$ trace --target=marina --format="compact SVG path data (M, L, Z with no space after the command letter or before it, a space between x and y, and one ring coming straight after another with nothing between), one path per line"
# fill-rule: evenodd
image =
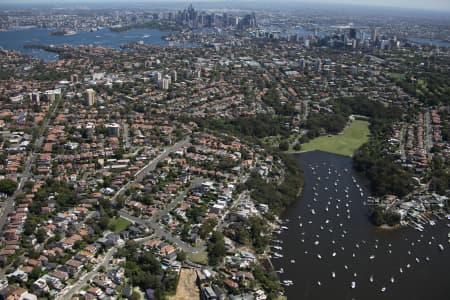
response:
M370 193L356 173L352 170L350 158L319 152L310 152L298 155L305 174L305 186L302 200L294 204L283 217L286 230L282 230L275 238L284 242L282 250L276 251L285 257L273 260L276 269L283 268L283 273L279 275L281 280L295 280L295 285L284 285L288 299L325 299L333 297L339 299L379 299L382 293L384 299L449 299L450 291L446 279L450 265L450 256L444 244L449 240L447 220L431 217L427 220L423 219L420 227L412 228L407 226L394 230L382 230L369 223Z

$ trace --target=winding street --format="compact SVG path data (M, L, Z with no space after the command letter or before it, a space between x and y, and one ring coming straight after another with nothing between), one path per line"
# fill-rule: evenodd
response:
M116 199L124 193L132 184L140 182L149 171L153 171L156 168L157 164L167 157L171 153L189 144L189 137L177 143L164 149L165 150L152 160L135 174L135 179L130 181L126 184L121 187L111 198L111 203L115 204Z
M107 252L101 262L97 263L94 267L93 270L83 275L78 279L74 285L71 285L64 288L56 298L58 300L71 299L73 295L77 294L81 288L96 276L100 273L98 271L101 266L106 267L113 256L116 252L119 247L111 247Z

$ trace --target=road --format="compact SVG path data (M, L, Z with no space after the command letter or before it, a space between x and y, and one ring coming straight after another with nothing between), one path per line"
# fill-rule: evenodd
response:
M116 247L111 247L105 255L102 261L94 266L93 270L83 275L78 279L74 285L68 286L64 289L62 291L59 296L56 297L57 300L71 299L73 295L78 294L79 290L91 280L99 274L98 269L102 266L107 267L110 260L116 252L118 248ZM67 291L65 290L70 289Z
M242 200L247 199L250 197L250 193L247 189L240 194L239 195L237 199L232 204L225 214L222 217L219 221L217 226L215 230L217 231L221 231L223 230L225 225L227 225L227 222L225 222L225 219L229 212L233 211L233 210L236 206L242 202Z
M166 215L178 205L185 198L189 191L196 187L200 186L205 180L202 178L196 177L192 182L188 188L185 188L183 192L178 195L175 199L168 204L166 206L163 210L158 211L151 219L156 222L160 221L162 217Z
M29 180L31 173L31 169L37 157L40 153L34 151L39 150L42 146L44 141L44 137L43 135L58 108L60 103L63 100L56 100L52 111L48 115L44 122L40 128L36 139L33 145L33 150L26 159L25 166L24 170L20 176L20 180L17 188L13 195L8 198L5 202L4 208L0 217L0 231L3 232L3 229L8 219L8 215L12 212L14 207L15 199L22 191L24 184Z
M135 178L123 186L115 193L111 199L111 202L114 204L117 198L123 194L132 184L140 182L148 172L154 170L159 162L166 158L169 154L189 144L189 138L185 139L172 145L168 147L161 153L136 173Z

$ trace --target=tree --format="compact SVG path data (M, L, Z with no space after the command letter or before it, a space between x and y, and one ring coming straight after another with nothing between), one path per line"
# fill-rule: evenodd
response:
M47 234L46 236L46 232L45 229L41 228L39 228L36 233L36 236L38 243L42 243L45 241Z
M133 290L132 294L131 294L129 299L132 300L140 300L140 294L138 292L134 291Z
M301 144L300 143L296 143L293 147L293 150L297 151L301 150Z
M208 244L208 263L213 266L217 265L219 264L226 253L224 238L223 234L220 232L216 231L214 232L213 232Z
M17 182L11 179L5 178L7 179L4 179L0 180L0 192L8 195L12 195L16 189L17 187Z
M285 140L281 142L280 141L279 148L282 151L288 151L289 149L289 142Z
M372 213L370 219L371 217L371 221L375 224L373 225L380 226L386 223L385 222L385 221L382 209L380 207L376 207Z

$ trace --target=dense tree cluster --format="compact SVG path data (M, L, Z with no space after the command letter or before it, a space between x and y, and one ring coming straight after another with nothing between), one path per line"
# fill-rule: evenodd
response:
M260 115L246 117L242 116L234 119L195 119L195 121L199 126L202 129L206 128L224 133L226 132L236 136L243 136L250 139L267 137L280 135L286 137L289 135L289 131L284 124L288 121L287 117L281 116L274 116L263 114L258 114Z
M11 179L4 179L0 180L0 193L4 193L8 195L12 195L16 189L17 187L17 182Z
M139 286L144 291L150 288L155 290L155 299L165 299L165 295L176 291L178 280L178 275L170 271L164 271L161 267L161 263L152 252L140 251L138 249L138 245L132 241L128 241L126 247L119 249L117 256L122 257L126 257L126 262L124 263L125 273L133 285Z
M281 157L285 166L285 173L283 182L279 184L269 184L257 173L253 173L249 178L245 184L245 188L251 191L251 196L256 202L266 204L269 206L270 211L277 215L278 215L293 202L298 199L299 195L298 194L303 185L303 175L298 165L298 161L295 157L287 155L281 155Z
M220 264L222 260L226 253L225 243L224 239L224 235L220 232L216 231L214 231L209 241L208 242L207 248L208 254L208 261L209 265L214 266Z

